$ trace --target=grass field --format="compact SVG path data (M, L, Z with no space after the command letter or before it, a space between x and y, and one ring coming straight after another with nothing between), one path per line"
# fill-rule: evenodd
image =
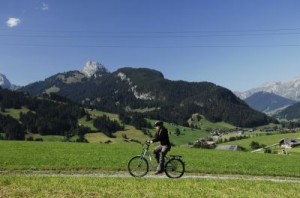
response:
M63 172L78 173L120 172L127 173L127 162L132 156L141 153L142 146L136 143L124 143L124 133L130 139L135 139L142 142L150 137L131 126L125 126L125 130L115 133L116 138L109 138L96 130L92 125L92 121L87 121L83 117L78 123L92 128L96 133L87 134L86 137L91 144L82 143L62 142L63 136L43 136L35 135L35 138L43 138L44 142L16 141L0 141L0 197L135 197L276 197L296 197L300 187L300 183L294 182L273 182L269 180L256 180L234 179L223 180L217 179L182 178L178 180L162 178L119 178L83 176L77 177L42 175L24 175L23 172L46 171L57 173ZM199 138L209 136L210 129L220 128L230 128L234 127L224 123L211 123L202 117L199 121L193 118L193 124L198 124L201 129L193 129L174 125L170 123L164 123L170 132L171 141L177 146L173 147L169 154L177 154L182 155L186 165L186 170L188 174L246 175L280 177L292 177L300 179L300 159L299 155L278 155L244 152L236 152L190 148L182 146ZM254 136L250 139L241 140L227 143L240 145L250 150L250 141L256 141L261 144L270 145L276 143L283 138L292 137L296 138L300 137L300 132L291 134L281 134ZM91 117L102 116L104 112L96 111L90 111ZM10 110L6 113L13 115L17 118L20 111ZM106 114L113 120L118 120L117 114ZM181 129L178 137L174 132L177 128ZM300 148L295 148L294 153L300 153ZM112 144L103 144L109 140ZM157 191L161 187L166 190ZM154 134L154 128L150 132ZM155 145L149 148L153 149Z
M80 143L52 142L34 142L0 141L0 197L161 197L279 197L295 197L299 191L300 183L294 182L277 182L256 180L232 179L228 180L185 178L175 180L163 178L119 178L83 176L79 177L36 175L38 176L20 174L21 172L44 171L80 173L115 172L122 171L126 173L128 160L134 155L139 154L141 150L141 145L134 143L92 144ZM226 174L292 177L300 178L300 157L292 155L279 155L257 154L246 152L234 152L177 147L173 147L169 154L179 154L184 157L187 173L210 174ZM162 191L156 190L163 187Z
M127 171L127 162L132 156L141 153L142 146L136 143L95 144L75 143L51 142L28 142L0 141L0 170L76 170L88 171L92 170L117 171ZM233 152L213 150L195 149L180 147L173 147L169 154L177 154L182 155L186 163L187 172L196 173L231 174L262 175L281 176L300 177L300 166L297 166L300 162L299 156L291 155L282 155L260 154L241 152ZM149 148L153 149L153 145Z
M267 181L224 180L198 179L181 179L177 180L165 179L127 178L106 178L84 177L48 177L40 176L36 177L16 176L2 176L0 179L0 197L53 197L57 198L68 197L101 197L106 198L119 197L121 198L134 197L140 198L155 197L226 197L230 198L237 197L258 197L265 198L294 197L298 197L300 183L279 183Z

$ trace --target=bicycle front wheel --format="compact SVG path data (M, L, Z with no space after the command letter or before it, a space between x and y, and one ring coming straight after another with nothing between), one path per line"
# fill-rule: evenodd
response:
M149 169L148 161L143 157L141 156L136 156L132 158L131 158L128 163L128 170L131 176L132 175L134 177L142 177L146 175L148 173Z
M182 177L185 171L185 166L184 162L180 159L173 159L172 158L166 162L165 167L165 171L166 175L170 178L178 178Z

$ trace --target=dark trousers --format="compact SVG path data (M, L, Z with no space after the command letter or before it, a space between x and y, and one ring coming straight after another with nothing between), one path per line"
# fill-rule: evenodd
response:
M158 166L156 170L157 171L162 172L160 171L164 171L164 163L165 157L168 151L170 151L171 147L170 145L160 145L155 148L153 153L154 153L157 163L158 161Z

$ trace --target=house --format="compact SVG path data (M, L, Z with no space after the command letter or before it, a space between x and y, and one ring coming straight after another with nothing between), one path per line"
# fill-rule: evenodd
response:
M238 145L218 145L216 148L216 150L220 150L235 151L242 151L242 148Z
M295 147L300 145L300 139L294 138L283 138L285 139L281 139L279 142L279 145L284 148L290 148Z
M198 139L194 144L193 147L200 148L207 148L211 149L216 147L216 143L213 141L209 141L203 138Z

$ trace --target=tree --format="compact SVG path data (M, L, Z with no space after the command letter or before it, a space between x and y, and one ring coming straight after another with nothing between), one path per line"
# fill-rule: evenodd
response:
M88 121L92 120L91 116L88 112L86 115L86 121Z
M1 116L1 113L0 116L0 120L1 118L0 125L1 125L0 128L5 134L5 139L10 140L25 140L25 134L24 130L19 122L13 118L9 116Z
M181 134L180 130L181 129L177 128L175 130L175 135L178 136Z
M90 132L92 130L88 127L86 127L80 126L77 130L78 139L75 141L80 142L87 142L87 140L85 138L85 134Z
M131 122L131 117L124 112L123 111L119 113L119 119L125 124L130 124Z
M117 121L111 121L109 117L105 113L103 116L99 116L94 120L93 124L95 128L96 128L105 134L110 137L113 137L113 133L114 133L119 130L124 130L124 128L122 126L121 127Z

